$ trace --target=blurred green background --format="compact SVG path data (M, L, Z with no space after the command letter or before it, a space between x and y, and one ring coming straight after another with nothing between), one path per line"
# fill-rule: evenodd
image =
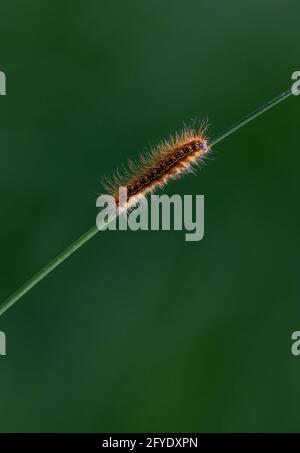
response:
M7 357L0 357L0 385L1 393L0 432L184 431L299 431L300 422L300 359L290 353L292 331L300 330L299 245L300 98L292 97L215 147L214 156L196 176L188 176L169 185L166 193L205 194L205 238L199 242L185 242L183 232L109 232L98 235L0 319L0 329L7 334ZM290 86L292 71L300 70L298 37L300 5L298 0L205 1L195 0L66 1L2 0L0 6L1 69L7 75L7 96L0 98L1 132L0 188L1 192L1 301L96 222L95 196L101 192L101 176L112 174L116 167L173 132L192 118L209 118L211 137Z

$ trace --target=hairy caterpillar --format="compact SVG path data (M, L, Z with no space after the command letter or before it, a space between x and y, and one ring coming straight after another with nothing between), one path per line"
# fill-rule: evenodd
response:
M127 191L127 195L126 208L130 207L136 203L140 198L148 193L153 191L162 186L172 179L176 178L187 172L191 171L194 165L199 164L210 150L207 137L205 132L207 128L203 127L198 130L186 128L179 134L162 143L153 149L136 164L129 162L129 170L130 174L125 170L123 176L117 173L112 182L105 181L104 185L110 194L114 196L117 205L123 205L119 198L119 187L126 187Z

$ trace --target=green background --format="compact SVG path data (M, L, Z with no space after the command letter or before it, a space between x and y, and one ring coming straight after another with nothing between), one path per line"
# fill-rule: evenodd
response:
M196 176L188 176L167 186L167 194L205 194L205 238L199 242L184 242L184 232L106 232L97 236L33 290L0 319L0 329L7 334L7 357L0 357L0 430L13 432L190 431L300 431L300 358L291 355L291 333L300 329L299 291L299 141L300 98L292 97L215 147L213 157ZM209 135L213 136L291 85L291 73L299 69L299 0L261 0L241 1L159 0L91 0L72 2L64 0L2 0L0 6L0 69L7 75L7 96L0 97L1 139L0 181L1 199L1 301L96 222L95 196L101 192L101 176L111 175L117 166L169 135L192 118L209 118Z

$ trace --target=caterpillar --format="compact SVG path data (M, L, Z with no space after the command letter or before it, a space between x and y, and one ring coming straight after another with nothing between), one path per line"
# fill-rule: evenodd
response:
M202 162L207 155L210 149L208 139L206 135L206 127L202 127L198 130L194 128L189 128L185 127L183 131L160 144L141 158L137 164L130 161L128 165L129 171L125 169L122 173L120 171L116 173L112 181L108 180L104 181L104 185L109 194L113 196L118 207L122 205L119 195L119 188L123 187L127 189L127 201L125 199L126 209L136 204L140 198L164 185L172 179L177 178L184 174L192 170L194 166Z

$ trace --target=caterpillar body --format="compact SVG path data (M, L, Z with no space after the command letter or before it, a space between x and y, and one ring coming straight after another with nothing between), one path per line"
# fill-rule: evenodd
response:
M119 187L126 187L127 191L127 199L124 207L128 208L136 204L140 198L164 185L172 179L179 177L183 174L192 170L194 166L202 162L210 150L208 142L205 132L205 127L198 130L185 128L183 132L164 142L152 150L145 156L141 158L139 164L129 163L129 171L123 172L123 175L117 174L112 182L105 184L110 194L114 196L117 205L121 204L119 196Z

